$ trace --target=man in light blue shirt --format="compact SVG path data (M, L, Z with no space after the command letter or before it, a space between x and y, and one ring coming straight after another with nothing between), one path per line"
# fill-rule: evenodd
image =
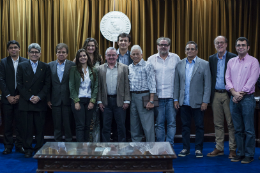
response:
M186 45L185 52L188 58L185 58L178 63L175 70L174 95L174 106L176 109L180 109L180 112L182 124L182 132L183 150L177 156L184 157L190 154L190 129L192 115L194 117L196 129L195 146L195 154L197 158L203 157L202 150L203 150L204 128L204 112L207 108L207 106L210 101L211 79L210 71L208 62L202 59L197 56L198 50L197 44L193 41L189 41Z
M232 58L238 55L231 53L226 50L228 42L227 38L223 36L218 36L214 39L214 43L217 53L210 56L209 58L209 62L211 73L211 100L214 120L215 130L215 139L216 145L213 151L207 154L208 157L213 157L221 155L224 155L224 139L225 135L224 128L224 120L226 119L229 135L228 134L229 140L229 148L230 152L228 157L231 159L236 156L236 150L235 131L231 116L229 102L230 104L230 95L227 91L225 87L225 75L228 61Z

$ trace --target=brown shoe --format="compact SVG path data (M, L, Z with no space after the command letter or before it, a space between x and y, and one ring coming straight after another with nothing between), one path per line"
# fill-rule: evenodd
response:
M213 152L212 150L212 152L207 154L208 157L214 157L220 155L224 155L224 151L221 151L215 148Z
M236 157L236 151L234 150L230 150L230 152L228 158L231 159L235 157Z

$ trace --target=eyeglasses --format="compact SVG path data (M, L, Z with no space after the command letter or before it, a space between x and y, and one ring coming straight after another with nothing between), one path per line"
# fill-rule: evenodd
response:
M39 54L41 52L34 51L32 51L28 53L32 54Z
M158 46L163 47L168 47L170 45L168 44L158 44Z
M116 57L118 55L116 54L108 54L105 56L110 57Z
M12 50L13 49L18 49L20 47L16 46L15 47L11 47L7 48Z
M192 50L190 51L195 51L195 48L186 48L186 51Z
M242 47L240 46L245 47L248 45L244 44L237 44L236 47Z
M58 51L57 54L66 54L68 52L64 51Z
M215 42L216 45L221 45L225 44L225 42Z

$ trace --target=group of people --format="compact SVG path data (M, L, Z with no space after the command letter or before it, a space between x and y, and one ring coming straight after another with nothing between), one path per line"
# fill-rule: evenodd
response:
M24 153L26 158L31 157L33 153L41 148L44 142L44 136L43 131L47 106L52 110L52 114L54 126L54 141L62 141L63 129L66 142L72 141L71 124L72 113L73 113L76 127L76 141L81 142L90 142L90 124L94 120L94 129L99 127L99 116L101 110L102 118L101 142L110 142L112 120L115 119L119 142L126 142L126 121L130 122L131 141L136 142L141 142L144 135L147 142L162 141L168 141L173 147L176 130L176 113L179 109L182 123L182 131L183 149L177 156L184 157L190 154L190 134L191 118L194 118L196 127L195 150L196 157L203 157L204 120L204 112L210 102L213 110L216 140L216 148L206 156L212 157L224 154L224 119L226 118L229 134L229 147L230 153L228 157L234 162L249 163L253 160L255 148L254 116L255 102L254 95L256 82L259 76L259 64L257 59L248 55L249 41L244 37L237 38L235 46L238 56L226 50L228 41L226 37L220 36L215 38L214 43L217 53L209 57L209 62L198 57L198 45L193 40L186 43L185 50L186 58L182 59L176 54L170 52L171 39L164 37L157 38L157 47L158 53L149 57L147 61L143 59L141 46L134 44L129 52L131 38L129 34L123 33L118 36L118 50L112 47L107 48L105 55L106 64L98 51L98 42L92 38L86 39L82 48L77 51L74 62L67 59L69 49L65 43L59 43L56 47L57 60L46 64L40 61L41 51L40 45L36 43L30 44L28 48L29 60L19 56L20 46L16 40L9 41L7 45L8 57L2 59L0 66L0 88L2 92L2 103L4 118L4 141L5 149L2 154L8 154L12 152L13 145L12 122L15 121L16 139L15 143L16 151ZM34 127L36 143L34 149L32 145ZM143 105L143 96L150 98L147 104ZM130 120L127 120L127 110L130 106ZM158 103L155 107L154 101L158 98Z

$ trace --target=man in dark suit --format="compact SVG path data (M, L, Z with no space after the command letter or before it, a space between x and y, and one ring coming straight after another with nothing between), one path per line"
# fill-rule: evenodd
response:
M197 44L193 41L189 41L186 45L185 52L188 58L185 58L178 63L175 70L174 95L174 105L176 109L180 109L181 118L182 124L182 132L183 150L177 156L184 157L190 154L190 130L191 118L193 115L195 122L196 129L195 148L195 154L197 158L203 157L202 151L203 147L204 131L204 112L207 108L207 106L210 101L211 80L209 64L208 62L198 57L197 58L198 48Z
M126 114L126 110L129 106L131 98L130 97L130 90L128 76L128 66L125 65L116 61L118 57L117 53L115 48L111 47L106 50L105 58L106 56L107 63L103 64L104 65L99 66L99 78L98 76L99 82L98 99L97 99L100 109L103 113L103 123L102 138L103 142L110 142L111 124L114 116L116 121L118 132L118 142L125 142L126 140L125 120Z
M15 132L16 136L15 147L18 152L24 153L22 141L22 134L23 130L21 126L21 121L19 112L18 108L18 104L20 96L19 92L17 88L16 76L17 68L18 64L24 61L28 60L19 56L20 46L18 42L14 40L7 42L7 51L9 52L9 56L1 60L0 69L0 88L2 92L2 104L4 119L4 143L5 149L2 154L9 154L12 152L13 144L13 120L15 123Z
M214 157L220 155L224 155L224 120L226 116L226 118L229 134L229 148L230 152L228 157L231 159L236 156L236 150L235 131L231 116L229 104L230 102L230 96L225 87L225 75L228 61L232 58L237 56L235 54L231 53L226 50L228 41L226 37L222 36L219 36L215 38L214 42L217 53L209 57L209 61L211 73L211 100L214 120L215 130L215 135L216 147L212 152L207 154L208 157Z
M26 158L32 157L33 151L38 151L42 146L44 142L44 131L45 117L47 109L47 95L50 89L50 70L48 65L40 61L39 61L41 54L41 49L40 45L36 43L31 43L28 48L28 55L30 60L20 63L18 67L17 80L17 87L20 93L19 108L21 112L21 118L23 119L24 133L23 138L25 153ZM33 138L33 130L35 127L35 134L36 144L33 150L32 146Z
M65 139L66 142L71 142L72 140L71 125L71 119L72 115L70 103L71 103L70 99L69 82L69 71L71 67L75 65L75 63L66 59L68 55L68 47L67 45L63 43L59 43L56 47L56 52L57 60L49 63L50 68L51 72L51 92L48 96L48 105L52 111L53 120L54 126L54 138L56 142L61 142L62 140L62 128L64 129Z

